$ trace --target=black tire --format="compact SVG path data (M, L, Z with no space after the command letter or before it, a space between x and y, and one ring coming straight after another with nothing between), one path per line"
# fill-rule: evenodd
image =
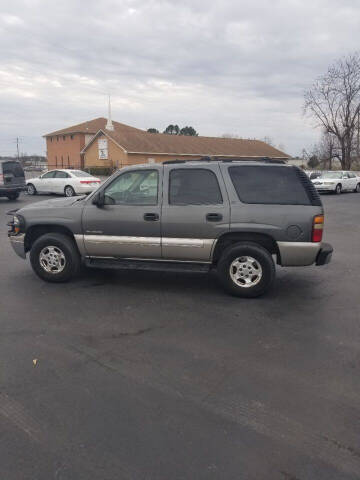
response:
M67 185L66 187L65 185L64 191L64 195L67 197L71 197L76 195L75 191L73 187L69 185Z
M360 183L358 183L355 188L354 191L356 193L360 193Z
M222 284L226 291L232 295L240 297L251 298L257 297L263 294L270 289L275 277L275 266L271 255L268 250L256 243L249 242L236 244L227 248L222 254L218 263L217 268L218 275ZM255 263L249 262L250 266L245 267L239 275L250 277L250 280L254 285L246 287L238 284L242 281L245 285L246 278L239 278L237 284L232 278L234 270L231 271L232 262L238 258L241 259L245 257L255 259ZM256 263L257 270L261 275L254 272ZM255 265L253 270L248 270L252 268L251 265ZM246 264L240 262L241 267Z
M42 279L49 282L66 282L76 275L80 267L80 255L73 240L65 235L57 233L48 233L38 238L31 247L30 254L30 262L35 273ZM60 251L63 255L65 259L61 272L48 272L40 261L40 255L43 251L46 255L46 249L53 246L57 253ZM48 263L48 268L52 268L51 267Z
M37 191L34 185L30 183L28 184L27 185L27 193L30 195L36 195L37 193Z
M342 185L340 184L338 184L335 189L335 194L339 195L340 194L342 193Z
M8 199L12 201L16 200L18 199L20 194L18 193L20 192L15 192L17 193L12 193L8 195L7 196Z

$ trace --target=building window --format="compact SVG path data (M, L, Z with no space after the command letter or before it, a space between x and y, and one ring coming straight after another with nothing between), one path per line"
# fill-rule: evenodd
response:
M55 156L55 164L57 168L57 156Z
M70 158L68 154L68 166L70 166Z
M57 136L57 141L59 141L59 136Z
M71 140L72 140L74 136L72 135L70 136Z
M65 140L65 135L63 135L63 140Z
M53 140L53 138L51 136L50 139L51 143Z

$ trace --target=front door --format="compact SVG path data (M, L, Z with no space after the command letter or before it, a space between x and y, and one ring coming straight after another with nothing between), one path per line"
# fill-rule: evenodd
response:
M164 259L188 261L207 262L211 260L211 254L217 239L221 234L229 230L230 208L225 187L218 164L202 166L188 164L185 168L169 164L164 166L164 184L169 186L164 192L164 198L162 210L162 255Z
M162 165L151 168L140 168L125 171L116 177L104 187L104 205L99 207L91 203L91 197L84 208L82 224L84 239L84 244L88 257L139 258L145 259L161 257L161 228Z

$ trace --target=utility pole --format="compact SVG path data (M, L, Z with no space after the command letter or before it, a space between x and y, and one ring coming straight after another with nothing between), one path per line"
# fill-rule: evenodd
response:
M19 156L20 158L19 153L19 137L16 137L17 153L17 159L19 162Z

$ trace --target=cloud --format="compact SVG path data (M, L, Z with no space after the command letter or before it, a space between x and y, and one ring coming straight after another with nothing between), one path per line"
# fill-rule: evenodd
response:
M13 137L22 136L22 150L30 152L44 152L45 145L40 135L55 129L106 114L106 93L112 93L113 116L116 120L142 128L155 127L162 129L169 123L192 124L202 135L220 135L226 132L249 138L269 136L278 144L283 144L289 153L296 154L316 140L319 132L302 115L302 93L312 82L336 58L353 51L359 37L360 5L356 0L314 0L310 3L298 0L249 1L223 0L185 0L178 2L163 0L108 0L96 1L14 0L0 10L0 155L14 150Z

